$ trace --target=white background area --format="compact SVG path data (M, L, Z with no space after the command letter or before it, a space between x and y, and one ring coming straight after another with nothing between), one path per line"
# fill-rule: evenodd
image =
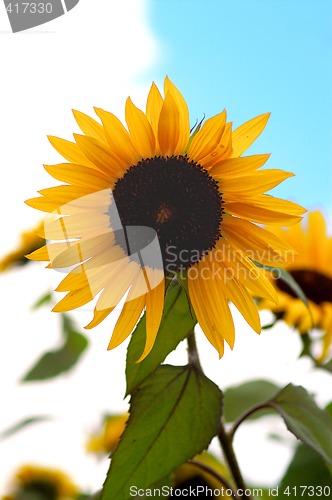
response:
M158 41L152 37L147 24L145 2L138 0L88 2L82 0L78 6L67 14L45 25L26 32L11 34L4 6L0 4L0 47L2 72L0 99L1 143L1 181L0 185L1 225L0 257L16 246L20 232L34 225L41 217L40 213L24 205L24 200L36 195L36 191L56 183L43 169L41 165L57 163L60 159L47 140L47 134L70 138L78 129L71 113L72 107L92 115L94 105L110 110L122 118L126 96L130 95L138 105L143 106L151 82L144 78L144 71L153 68L153 64L160 55ZM111 353L106 350L117 313L93 330L86 333L91 346L73 371L50 382L20 385L19 380L42 353L56 347L61 341L58 316L46 306L36 312L31 312L31 305L45 292L61 281L56 273L44 269L42 264L34 263L29 266L0 275L1 315L0 384L0 432L24 418L35 415L51 415L53 420L31 426L0 443L0 494L4 493L6 483L20 464L33 463L60 468L69 473L82 489L92 492L100 487L105 477L109 462L86 454L84 447L88 434L96 429L104 413L124 411L128 409L128 400L124 401L125 381L124 373L126 346L121 346ZM290 382L303 385L316 394L318 403L325 405L330 399L330 376L314 369L306 358L297 360L301 347L296 334L283 325L257 336L235 311L237 337L234 352L227 351L221 361L200 331L198 337L203 366L210 377L223 388L255 378L265 378L284 385ZM262 481L270 487L279 478L290 456L290 450L294 440L276 416L242 426L237 435L235 445L245 475L251 482ZM182 343L176 352L170 355L169 362L179 363L186 362L186 344ZM73 314L81 327L89 322L92 313L84 311ZM271 432L283 435L282 442L271 441L268 437ZM270 321L267 313L262 322Z

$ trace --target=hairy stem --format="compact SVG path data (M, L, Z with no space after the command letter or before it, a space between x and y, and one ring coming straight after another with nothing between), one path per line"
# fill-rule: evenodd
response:
M238 488L237 493L238 498L242 498L251 499L251 496L245 495L245 491L248 490L245 483L240 470L234 451L231 438L227 433L225 429L223 421L221 421L218 436L219 441L226 460L233 477L235 484ZM239 493L241 489L241 494Z
M268 400L267 402L262 403L257 405L253 407L248 410L236 420L230 429L228 433L228 435L231 441L233 440L234 436L235 433L239 426L250 416L256 412L270 407Z
M203 371L200 362L197 347L194 329L189 333L187 337L188 351L188 358L189 364L194 366L200 370L201 371Z

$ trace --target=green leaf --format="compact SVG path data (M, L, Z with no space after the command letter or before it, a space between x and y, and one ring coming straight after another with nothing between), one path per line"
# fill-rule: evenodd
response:
M39 416L36 416L27 418L22 420L9 428L5 430L0 433L0 439L4 439L9 437L28 426L32 424L44 421L50 420L52 417L43 415Z
M72 321L67 315L62 315L62 330L64 338L63 344L59 349L45 353L36 363L23 378L21 382L46 380L53 378L73 368L80 358L82 354L86 349L88 345L88 341L84 335L76 331Z
M254 380L237 386L228 388L224 392L224 417L226 422L234 422L241 416L251 408L264 402L274 396L278 392L280 388L273 383L265 380ZM254 419L265 415L272 412L271 411L260 411L252 414L249 418Z
M211 440L217 433L221 414L222 394L217 386L191 365L178 367L163 365L147 378L132 395L129 421L118 446L113 456L109 472L103 490L103 499L130 500L130 486L134 485L138 488L146 489L166 477L176 468L208 447Z
M330 487L332 492L332 477L328 470L324 461L318 453L311 448L301 443L296 449L295 454L283 478L279 487L279 493L278 498L283 499L287 499L291 498L295 491L300 498L307 499L317 498L316 493L319 493L320 488ZM320 495L325 497L330 495ZM289 491L290 495L286 495Z
M322 409L317 406L313 399L303 387L289 384L276 395L269 403L283 418L288 429L299 439L305 444L313 449L326 461L332 465L332 421L328 411Z
M155 371L169 353L174 350L177 346L192 330L197 322L190 311L186 294L182 287L177 283L171 283L168 288L165 303L163 315L161 323L154 346L148 356L141 363L136 363L143 351L145 343L146 331L146 326L145 315L142 317L132 335L127 354L126 373L127 386L126 395L132 393L151 373Z
M42 295L32 306L32 309L35 310L39 308L43 305L48 303L51 302L52 298L52 292L47 292L47 293Z

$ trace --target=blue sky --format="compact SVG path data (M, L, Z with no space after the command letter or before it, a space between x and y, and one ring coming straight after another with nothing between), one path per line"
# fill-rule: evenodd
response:
M166 73L183 92L189 104L192 124L204 114L208 117L226 108L229 119L237 126L255 116L268 111L272 112L267 128L251 149L250 154L268 152L273 153L267 165L271 168L281 168L296 173L296 177L288 180L272 192L276 195L294 200L308 208L320 207L331 210L332 172L332 66L330 61L332 41L332 3L328 0L158 0L149 0L148 11L150 26L160 45L161 52L157 63L149 72L150 78L161 82Z

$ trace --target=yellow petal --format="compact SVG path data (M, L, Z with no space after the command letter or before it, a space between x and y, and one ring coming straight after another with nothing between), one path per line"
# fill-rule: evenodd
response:
M245 219L264 224L278 224L289 225L294 224L302 219L301 215L305 210L297 204L267 195L262 195L247 201L240 202L226 201L225 204L225 212Z
M141 356L137 361L137 363L141 361L148 355L152 348L154 344L160 324L163 310L164 306L165 284L165 280L163 278L160 283L149 291L146 296L146 341L145 345L144 350ZM156 274L160 274L159 270L155 270Z
M268 153L263 155L257 155L235 158L229 158L221 161L210 168L209 173L212 177L224 179L225 178L233 178L242 176L253 172L265 164L268 159L270 155Z
M88 286L81 289L72 291L67 294L62 300L56 304L52 310L54 312L66 312L75 309L84 305L91 301L98 292L94 296L91 289L89 286Z
M114 329L111 340L109 344L108 349L112 349L116 347L122 343L132 332L137 322L138 321L145 306L145 296L141 296L125 303L119 318Z
M242 251L238 249L229 242L221 239L217 242L216 247L213 253L214 261L220 264L223 268L224 278L225 280L234 279L256 294L259 297L264 297L275 303L278 303L278 296L273 286L266 276L264 271L256 266Z
M259 195L274 188L286 179L294 176L295 174L276 169L272 169L268 170L262 170L249 175L245 175L240 177L221 179L220 182L220 187L224 197L228 197L233 196L240 200L242 196L249 197Z
M166 76L164 84L164 89L165 97L168 92L173 96L176 103L176 105L179 111L179 138L175 154L183 154L187 146L189 140L190 132L189 110L186 102L182 95L175 85L171 82L167 76Z
M224 335L232 338L234 329L233 321L229 316L229 309L222 297L217 300L217 304L222 303L223 310L216 312L216 298L213 294L210 286L204 286L204 280L200 278L203 267L199 264L190 268L198 271L197 275L192 271L188 273L188 282L190 298L198 321L205 335L209 341L215 348L218 351L220 359L224 353ZM226 312L225 321L220 317Z
M75 164L80 164L85 166L89 166L92 168L97 169L96 165L87 158L80 149L78 145L64 139L59 138L52 136L48 136L48 138L53 147L67 160Z
M225 128L226 118L226 113L224 110L223 112L207 120L202 127L200 131L196 134L192 140L188 153L189 157L198 162L200 159L205 157L209 154L214 152L218 145L223 134Z
M146 107L146 115L149 121L154 132L155 137L159 136L158 135L158 128L159 118L163 103L163 99L155 83L152 83L152 85L148 95Z
M41 261L48 261L49 259L48 245L45 245L40 248L27 255L25 255L26 258L30 260Z
M131 139L134 146L142 158L146 158L153 157L155 153L155 137L151 126L145 114L133 104L130 98L128 98L126 104L126 120L129 130Z
M78 145L86 157L100 170L105 173L109 174L111 178L115 178L119 176L123 173L123 164L111 153L110 149L95 139L77 134L73 134Z
M232 123L226 123L224 132L216 149L200 160L200 164L206 168L209 169L222 160L230 157L232 152Z
M218 263L212 261L210 265L213 269L219 265L222 272L221 273L215 273L218 286L220 288L220 292L232 302L255 332L260 333L261 329L260 319L257 307L251 295L244 286L234 279L227 279L227 274L223 272L225 268L224 268ZM213 253L211 258L213 260Z
M80 165L67 163L52 165L44 165L45 170L55 179L77 186L89 186L93 187L97 190L102 189L106 189L113 185L116 179L110 176L109 173L105 174L101 172L91 168Z
M51 213L59 207L59 203L55 201L52 201L45 197L36 197L25 201L26 204L31 207L42 211Z
M266 113L252 119L246 122L233 131L232 137L232 141L233 149L232 157L236 157L240 156L243 152L247 150L250 146L257 138L261 133L265 127L269 118L270 113Z
M84 327L86 329L91 329L100 324L115 308L114 306L113 308L111 308L103 310L98 310L94 309L94 315L93 319L89 324Z
M179 113L176 103L171 93L169 91L166 95L160 114L158 129L158 137L161 154L164 156L169 156L178 154L182 154L184 150L178 150L177 147L180 136Z
M99 108L95 108L96 113L100 118L104 126L105 134L111 149L112 153L118 157L126 168L139 162L140 156L134 147L128 132L118 118L113 114Z
M279 266L284 265L288 262L294 260L295 250L287 244L283 242L276 236L262 228L242 219L231 217L225 217L222 222L222 235L240 249L250 258L255 261L265 264Z
M84 134L104 143L106 143L106 139L102 125L87 115L81 112L76 110L72 110L76 121L79 126Z

